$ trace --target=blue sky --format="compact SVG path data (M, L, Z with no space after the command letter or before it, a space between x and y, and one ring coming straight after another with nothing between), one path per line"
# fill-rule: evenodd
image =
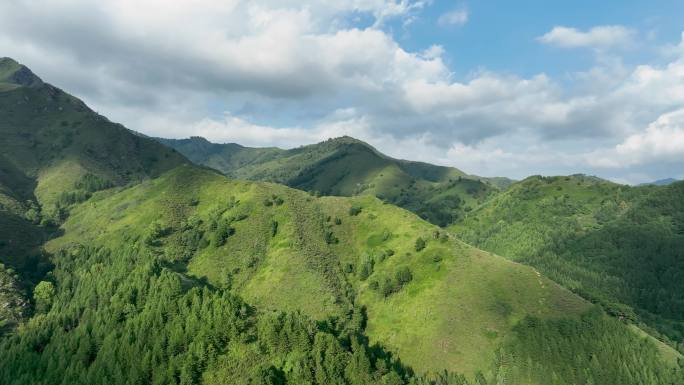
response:
M45 80L77 96L106 116L144 134L167 137L204 136L215 142L237 142L245 145L292 147L346 134L365 140L391 156L453 166L474 174L520 178L534 174L549 175L587 173L625 183L638 183L667 177L684 178L684 1L549 1L329 0L101 0L42 0L17 0L0 3L0 56L10 56L30 67Z
M449 1L436 1L419 12L416 21L403 28L403 20L392 20L387 26L406 49L418 51L435 44L443 45L450 66L460 76L466 76L472 71L482 67L495 71L510 72L524 76L528 76L543 72L553 76L563 76L566 72L586 69L593 64L594 58L591 51L576 51L569 55L565 51L539 44L537 38L547 32L555 25L570 26L584 31L598 25L623 25L640 31L639 46L622 53L627 63L647 63L658 59L655 52L658 46L679 41L684 25L684 2L668 0L656 1L621 1L617 0L595 1L584 0L564 1L521 0L517 1L476 1L467 2ZM468 22L460 26L440 27L436 22L442 14L458 9L465 9L468 13Z

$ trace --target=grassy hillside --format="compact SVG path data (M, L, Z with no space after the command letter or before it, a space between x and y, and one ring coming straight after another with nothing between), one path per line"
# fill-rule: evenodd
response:
M275 182L323 195L351 196L358 195L374 195L384 200L414 212L426 220L441 226L451 223L510 181L504 178L481 178L467 175L458 169L395 159L385 156L366 143L349 137L342 137L315 144L288 150L272 148L249 148L234 144L215 144L198 137L180 140L158 139L163 143L174 148L196 163L212 167L233 178Z
M393 352L407 366L419 372L447 370L464 373L472 379L480 371L487 378L503 377L522 382L523 371L509 371L507 367L521 368L534 359L540 369L547 365L542 358L520 354L501 362L501 354L526 342L520 333L523 322L538 322L555 331L564 322L577 322L578 333L597 333L655 361L648 366L659 372L670 370L654 344L603 315L589 315L590 305L531 269L468 246L411 213L369 196L352 198L330 197L318 198L280 185L230 180L212 172L187 166L120 192L110 190L95 194L91 200L75 207L64 226L65 235L50 242L47 249L54 252L77 242L111 249L123 244L160 257L165 267L185 278L180 281L205 282L213 288L229 289L260 310L300 311L308 317L338 325L361 322L370 345ZM595 344L558 345L567 354L601 350ZM615 322L599 332L592 326ZM609 361L616 358L604 352L601 360ZM608 329L616 330L615 338L606 335Z
M579 176L566 177L531 177L513 186L474 211L462 222L452 227L456 234L474 245L535 267L551 278L585 297L602 304L611 312L624 317L640 319L676 341L684 340L684 216L684 182L662 187L651 186L634 188Z

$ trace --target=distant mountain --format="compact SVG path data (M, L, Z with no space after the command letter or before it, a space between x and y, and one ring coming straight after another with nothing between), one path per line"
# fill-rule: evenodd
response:
M648 185L663 186L670 185L670 184L678 182L678 180L673 178L665 178L667 179L662 179L647 183L643 183L639 185L641 186Z
M469 214L464 220L450 228L465 241L484 249L532 266L561 284L585 297L601 304L615 314L640 319L676 341L684 341L684 218L684 182L658 187L633 187L612 183L598 178L577 175L564 177L531 177L515 184Z
M484 178L468 175L455 168L432 165L427 163L399 160L384 155L368 144L350 137L342 137L289 150L273 148L251 148L233 144L214 144L199 136L186 139L158 139L163 143L175 149L196 163L212 167L233 178L268 181L285 184L292 187L323 195L351 196L363 194L370 194L409 210L434 223L443 226L452 222L496 192L510 184L511 180L504 178Z

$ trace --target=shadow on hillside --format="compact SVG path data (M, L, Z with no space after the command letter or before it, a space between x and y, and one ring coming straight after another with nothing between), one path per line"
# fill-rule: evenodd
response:
M54 267L50 260L50 255L42 249L43 244L49 240L62 235L64 230L54 227L38 226L12 213L0 210L0 262L11 268L19 274L24 285L32 286L44 278L47 273Z

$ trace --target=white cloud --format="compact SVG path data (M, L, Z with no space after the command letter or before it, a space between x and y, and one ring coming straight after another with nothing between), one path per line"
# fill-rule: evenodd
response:
M626 47L632 45L634 41L635 31L620 25L595 26L587 31L581 31L577 29L561 26L556 26L550 31L537 39L543 43L565 48L577 48L581 47L590 48L603 49L615 47Z
M377 27L381 25L385 20L390 18L409 14L414 11L422 9L427 5L428 1L416 1L402 0L400 1L381 1L380 4L376 4L373 14L376 20L374 26ZM412 16L407 19L409 23L413 21ZM378 3L372 1L369 3ZM363 9L363 7L359 7L359 9Z
M427 49L423 51L421 56L424 58L429 60L434 59L440 59L444 55L445 51L443 47L439 45L432 45Z
M615 168L625 168L651 162L675 162L682 163L684 159L684 108L661 115L657 120L647 126L644 131L629 136L622 142L616 145L613 149L597 151L588 155L588 162L596 167Z
M191 131L212 141L221 143L234 142L248 146L259 146L265 143L276 143L285 148L295 147L299 145L313 143L340 136L347 135L363 139L367 139L372 137L367 121L363 117L349 116L342 111L338 111L312 127L275 127L251 123L245 119L227 114L219 119L204 119L191 125ZM184 137L188 127L177 127L177 131ZM168 135L168 128L164 133Z
M434 76L426 72L449 72L436 56L424 59L405 51L387 34L376 28L359 29L351 27L328 28L335 21L353 12L367 12L380 20L404 14L422 6L423 2L370 0L349 2L346 6L333 2L320 1L302 5L297 2L254 2L203 0L183 0L170 4L157 0L142 0L102 1L95 4L85 0L56 1L52 6L36 7L32 1L21 0L0 4L0 35L5 37L0 43L0 48L9 53L29 54L35 61L38 72L45 68L52 81L59 81L70 70L84 75L93 72L103 77L119 79L134 86L141 81L155 87L168 86L224 92L248 91L271 97L301 98L320 93L328 93L347 83L359 83L363 87L376 87L396 76L416 70L415 76ZM75 62L76 67L49 71L51 61L47 57L64 56ZM36 19L43 20L38 24L30 22Z
M462 9L458 9L442 14L438 19L438 24L444 26L450 26L448 25L457 26L461 26L467 23L469 18L469 13L467 9L463 8Z

